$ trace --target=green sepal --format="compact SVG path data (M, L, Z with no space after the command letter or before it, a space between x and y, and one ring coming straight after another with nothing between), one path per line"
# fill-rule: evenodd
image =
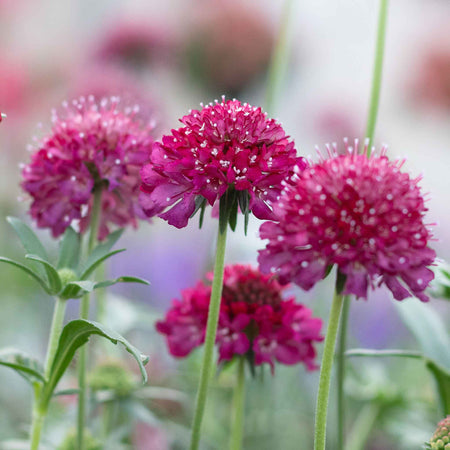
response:
M35 279L45 291L47 293L51 295L51 290L49 286L47 285L47 281L41 278L41 276L28 267L20 263L5 257L0 257L0 262L4 262L15 266L19 268L26 273Z
M24 258L37 262L42 265L46 273L49 284L50 294L54 295L60 292L62 288L62 283L58 273L55 267L49 262L34 254L27 254Z
M103 288L111 286L120 283L137 283L146 285L150 285L150 283L146 280L137 277L127 276L123 276L118 278L95 283L94 288L95 289Z
M223 234L229 223L231 229L234 231L236 227L237 219L237 214L238 208L237 201L238 193L232 188L228 188L224 195L220 198L219 205L219 230Z
M110 251L113 246L118 240L123 233L123 229L119 229L108 235L107 239L103 242L96 246L80 269L81 277L79 278L83 279L89 276L95 269L98 265L111 256L124 250L124 249L111 252Z
M450 372L442 367L434 361L426 359L426 366L433 375L436 382L438 392L442 411L444 416L450 415Z
M48 261L48 256L46 251L44 247L37 236L28 225L27 225L19 219L12 217L7 217L7 221L13 228L20 240L23 246L27 253L36 255L43 259L43 260ZM41 277L45 279L46 272L41 265L35 265L37 271Z
M229 214L229 224L232 231L234 232L236 228L237 223L238 205L238 194L235 190L234 192L235 192L232 198L230 199L231 201L230 209Z
M329 264L326 269L325 272L325 274L323 278L324 279L330 274L333 268L333 264Z
M129 353L131 353L138 363L144 384L147 382L147 375L144 366L148 361L148 357L142 354L138 349L133 346L123 337L114 331L108 329L102 325L96 322L78 319L70 322L63 328L59 341L52 365L48 381L43 388L41 396L41 407L46 409L57 384L72 360L77 349L86 343L92 335L98 335L110 340L113 344L121 343Z
M75 281L67 283L64 287L63 291L58 295L62 299L74 299L79 298L85 294L92 292L95 288L95 282L88 280L81 281Z
M200 209L199 226L200 230L203 224L204 214L207 200L203 196L199 195L195 197L195 207L194 211L189 218L193 218L197 213Z
M58 269L65 268L69 268L75 270L78 264L80 252L80 236L73 228L69 226L66 230L61 241L60 246L59 256L57 266Z
M22 351L10 348L7 348L0 351L0 365L2 365L13 369L27 381L32 385L37 382L41 383L45 381L44 371L40 362L32 358Z
M338 295L342 294L345 284L347 277L347 276L338 270L337 274L336 283L336 292Z
M244 216L244 232L245 236L247 235L249 218L249 210L250 194L246 191L240 191L238 194L238 199L239 207L241 211Z

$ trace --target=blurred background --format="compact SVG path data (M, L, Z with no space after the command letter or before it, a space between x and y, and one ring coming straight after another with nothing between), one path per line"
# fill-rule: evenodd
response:
M0 126L0 255L21 259L21 246L4 219L7 214L27 218L28 201L20 191L20 164L29 160L28 146L50 129L50 110L81 95L119 95L127 102L140 104L144 113L155 119L157 137L179 125L178 119L190 109L225 95L265 107L267 100L267 74L283 15L284 2L261 0L165 0L94 0L61 1L0 0L0 110L9 116ZM124 407L115 419L121 426L105 438L105 449L167 450L187 448L201 352L179 361L170 358L163 338L154 331L154 321L161 318L181 289L191 286L211 269L217 223L207 215L203 229L199 231L196 219L185 229L177 230L159 219L141 224L138 231L127 230L121 244L128 252L118 255L107 268L113 275L126 274L144 277L152 283L149 287L129 286L108 292L108 323L149 355L149 385L117 400ZM423 174L422 189L430 193L428 222L436 222L434 247L441 259L450 260L450 214L448 199L450 160L450 3L446 0L397 0L390 5L382 93L376 133L376 146L388 143L390 158L407 157L407 169L414 175ZM376 0L312 0L300 2L294 0L288 25L287 67L269 113L280 120L301 155L314 155L314 146L353 137L363 138L369 99L378 8ZM370 414L366 405L377 405L366 450L417 449L432 434L438 415L433 382L420 361L394 360L351 360L346 390L348 397L348 437L362 414ZM248 383L244 449L311 449L318 373L309 373L302 367L278 367L272 377L269 369ZM16 347L44 359L53 304L34 284L7 265L0 267L0 347ZM351 305L349 347L417 349L416 342L400 320L388 290L380 290ZM0 368L0 441L18 442L27 436L32 391L26 383L5 368ZM205 449L226 449L230 399L234 378L231 368L215 379L205 421ZM54 403L43 439L48 448L60 448L74 421L74 396L60 396ZM227 262L256 263L257 250L264 247L257 234L260 223L254 220L245 239L241 225L228 241ZM332 292L332 285L325 283L308 293L293 289L297 297L326 321ZM117 358L132 371L136 369L125 351L101 344L92 355L98 365ZM102 426L97 413L107 406L101 396L93 399L92 433L98 435ZM433 299L429 305L449 323L448 301ZM50 248L57 249L47 230L38 233ZM75 377L67 374L60 388L76 387ZM68 317L77 318L78 302L70 300ZM334 413L331 409L329 443L332 450Z

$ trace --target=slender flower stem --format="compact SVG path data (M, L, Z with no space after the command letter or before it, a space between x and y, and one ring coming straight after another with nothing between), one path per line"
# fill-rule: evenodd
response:
M338 328L343 301L343 296L335 292L331 308L326 336L325 338L324 349L321 366L319 382L319 386L316 409L315 426L314 450L325 450L327 414L332 368Z
M373 75L369 111L366 132L366 136L369 140L369 146L368 153L370 156L370 149L373 142L378 110L379 108L379 102L381 86L384 53L386 30L388 7L388 0L380 0L380 5L378 22L377 37Z
M244 357L239 357L237 375L237 380L233 395L232 408L231 436L230 443L230 450L241 450L242 446L244 423L245 388L245 361Z
M346 348L347 328L350 304L350 296L346 295L343 299L343 306L342 310L338 340L338 347L336 357L336 361L337 369L336 373L337 383L337 419L338 429L336 446L337 444L337 450L343 450L344 446L345 413L344 396L343 388L345 375L345 357L344 355Z
M79 351L78 370L78 381L79 385L78 406L77 431L77 442L78 450L84 450L84 432L86 412L87 389L86 384L87 356L87 346L82 346ZM88 244L88 255L92 251L97 241L98 231L100 219L102 188L98 187L94 189L94 196L91 214L90 232ZM80 319L89 319L90 294L87 294L82 297L80 308Z
M66 307L66 301L57 297L56 301L51 325L44 371L45 378L48 379L51 372L51 368L56 351L63 324ZM31 450L37 450L39 446L41 432L44 420L47 413L47 408L42 408L40 404L41 390L41 386L37 383L34 387L34 394L32 420L31 433Z
M288 58L288 43L289 25L292 15L293 0L286 0L285 3L280 25L280 29L272 56L271 63L269 68L267 89L266 92L265 109L269 114L273 114L275 105L275 100L278 95L279 88L284 77L286 70Z
M345 357L404 357L416 359L423 359L424 355L420 352L411 351L407 350L382 350L360 349L353 349L345 352Z
M213 353L216 336L220 307L223 283L224 263L225 256L226 238L227 226L221 231L219 226L216 250L216 254L212 287L207 324L205 339L204 354L197 394L196 403L191 436L190 450L197 450L200 442L201 426L206 403L207 393L213 365Z

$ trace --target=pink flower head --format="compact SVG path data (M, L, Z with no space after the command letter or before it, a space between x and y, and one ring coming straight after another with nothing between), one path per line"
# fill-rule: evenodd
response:
M284 289L273 277L261 273L250 266L234 265L225 267L222 300L216 341L219 351L219 361L230 360L236 355L250 354L256 366L267 362L273 368L275 361L290 365L303 362L309 370L317 367L314 360L316 354L313 343L321 341L320 330L323 322L319 319L311 317L311 311L302 304L295 303L294 298L283 300L281 295ZM175 356L185 356L203 343L205 333L211 288L200 282L194 289L185 290L181 301L175 301L165 320L157 323L157 330L166 335L171 354ZM208 278L212 280L212 274L208 274Z
M429 299L423 292L433 277L433 272L427 267L433 263L436 253L427 246L432 235L423 221L426 208L418 184L419 178L411 179L409 175L400 171L404 161L388 161L385 146L379 155L367 156L367 144L363 154L356 153L359 141L355 140L355 152L346 142L347 154L338 155L336 146L327 147L329 158L320 157L319 162L297 173L283 193L279 202L274 208L280 222L267 222L262 225L260 231L261 238L269 240L267 247L259 252L259 261L262 272L277 271L281 283L294 282L307 291L325 277L329 268L336 263L340 273L345 276L344 293L366 298L368 286L386 284L398 301L414 295L424 302Z
M138 218L145 218L138 203L139 182L139 169L149 158L153 141L150 127L135 119L139 107L120 109L118 97L105 98L98 104L91 95L87 100L83 97L69 104L64 101L62 114L53 113L52 118L53 126L51 132L40 141L32 155L30 164L24 166L22 172L23 178L22 187L32 198L30 213L40 227L50 228L54 237L61 235L73 220L79 220L80 231L84 232L89 226L94 187L102 186L102 207L99 232L99 238L103 239L108 235L110 223L121 227L130 224L136 227Z
M253 107L246 103L242 104L237 100L227 101L223 98L221 102L211 103L200 111L194 110L180 120L184 126L163 137L162 141L154 144L150 162L141 169L142 182L140 200L143 209L148 216L158 215L178 228L184 227L198 206L207 202L212 205L227 192L237 193L239 204L244 213L250 211L260 219L274 219L270 203L276 201L282 190L281 182L291 176L294 164L304 165L303 160L297 157L293 142L289 140L281 126L275 120L267 118L260 108Z

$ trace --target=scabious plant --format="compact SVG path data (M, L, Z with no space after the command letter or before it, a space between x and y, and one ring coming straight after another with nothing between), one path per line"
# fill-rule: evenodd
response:
M225 266L221 306L216 342L219 352L219 362L230 360L235 356L246 355L253 366L268 363L273 369L275 362L290 365L302 362L310 370L316 369L314 344L323 340L320 334L322 323L321 319L313 318L310 310L300 303L296 303L294 297L281 298L286 286L281 286L278 281L269 275L264 275L251 266L237 264ZM181 300L174 300L171 308L163 321L157 322L157 330L166 336L170 353L177 357L185 357L204 342L211 286L201 281L193 288L189 288L181 292ZM212 274L208 273L207 278L212 280Z
M354 148L346 144L346 154L338 155L336 146L327 146L328 159L319 154L319 161L296 173L286 187L279 202L273 207L280 221L263 223L260 230L261 237L269 241L265 249L260 251L259 262L263 272L276 271L281 283L293 281L307 291L326 276L332 266L336 265L343 281L342 293L366 298L368 288L385 284L398 301L414 295L424 302L429 299L424 292L434 274L429 268L435 258L435 252L428 245L432 236L429 227L424 222L424 216L427 210L423 196L418 185L420 177L414 179L400 170L405 160L390 161L386 154L387 148L383 147L379 154L367 155L367 145L363 154L358 154L356 141Z
M199 110L193 110L181 119L184 126L163 137L162 141L154 143L149 163L144 166L141 172L142 181L140 201L145 213L150 216L158 215L178 228L186 227L190 217L199 209L204 209L207 203L212 206L226 194L233 195L230 217L230 223L235 223L238 204L244 214L251 212L259 219L274 219L270 204L276 201L282 190L281 182L289 176L294 164L303 165L303 159L297 157L294 144L285 133L282 127L273 119L269 119L261 109L239 101L222 98L221 102L212 103Z
M201 372L193 425L190 449L195 450L199 446L201 424L206 401L220 308L227 226L235 231L238 209L244 214L244 229L246 233L250 211L259 219L274 219L271 202L276 201L282 190L281 182L291 175L294 163L301 167L304 163L302 159L297 157L293 142L286 135L282 127L275 120L267 118L261 109L235 100L225 101L224 96L221 102L211 103L200 110L192 111L181 119L184 126L163 137L161 141L154 144L149 162L141 170L142 181L140 203L147 216L157 215L178 228L185 227L192 216L199 210L201 227L206 204L219 208L219 228L212 289L206 329L204 358Z
M105 98L98 102L92 95L87 98L82 97L70 103L64 102L61 112L52 111L52 130L39 141L31 156L31 162L22 167L22 188L32 199L30 214L39 227L51 229L53 236L58 237L75 220L79 221L80 231L84 233L90 224L94 199L93 192L97 189L102 189L100 223L97 237L102 241L108 235L112 224L121 227L129 225L137 227L137 219L145 217L138 203L139 184L140 184L139 172L141 165L148 161L153 140L151 127L135 117L139 111L138 107L121 107L119 97Z

